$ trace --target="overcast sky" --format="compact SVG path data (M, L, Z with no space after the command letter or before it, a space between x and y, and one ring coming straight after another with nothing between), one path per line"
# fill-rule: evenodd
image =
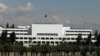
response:
M89 23L96 24L100 25L100 0L0 0L0 23L1 25L5 25L7 22L11 24L15 23L13 24L18 25L29 25L33 23L60 23L66 25L83 25ZM46 15L44 14L47 14L47 18L43 17Z

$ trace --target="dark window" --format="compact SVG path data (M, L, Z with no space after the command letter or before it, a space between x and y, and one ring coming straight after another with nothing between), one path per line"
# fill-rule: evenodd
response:
M84 40L87 40L87 38L84 38Z
M50 42L47 42L48 45Z
M35 43L36 43L36 41L32 42Z
M70 38L67 38L67 40L70 40Z
M24 41L24 43L29 43L26 41Z
M23 39L23 37L20 37L20 39Z
M27 37L23 38L26 39L27 39Z
M46 38L47 41L49 38Z
M63 42L60 42L61 45Z
M74 40L74 38L71 38L71 40Z
M45 41L42 41L43 44L45 44Z
M37 39L35 38L33 37L33 39Z
M61 38L58 39L61 40Z
M97 38L92 38L92 40L95 40Z
M20 43L23 43L23 41L20 41Z
M50 40L53 40L53 38L50 38Z
M39 44L42 42L38 41L38 45Z
M29 40L32 40L31 36L30 38L29 36Z
M19 39L17 36L16 39Z
M58 42L54 42L57 44L58 44Z
M46 38L41 38L43 40Z
M53 41L50 43L55 43Z
M58 34L56 33L37 33L38 37L40 35L46 36L50 36L53 35L54 36L58 36Z

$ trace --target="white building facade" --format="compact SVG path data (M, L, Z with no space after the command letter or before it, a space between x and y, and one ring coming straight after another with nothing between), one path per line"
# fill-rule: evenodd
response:
M61 24L33 24L30 26L19 26L16 28L6 28L0 27L0 35L2 32L2 30L8 30L8 34L9 32L8 36L9 38L9 34L12 32L15 32L16 34L16 42L20 43L21 42L25 45L23 46L27 46L28 47L32 45L42 44L57 45L63 43L63 42L68 43L75 43L77 38L79 34L82 34L82 39L85 40L86 40L89 34L91 33L92 34L92 29L73 29L70 27L63 27L63 25ZM95 38L92 36L92 42L95 42Z

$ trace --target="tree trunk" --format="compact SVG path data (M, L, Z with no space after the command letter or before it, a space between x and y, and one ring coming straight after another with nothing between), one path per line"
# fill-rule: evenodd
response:
M9 50L8 52L8 56L9 56Z
M6 56L6 52L4 52L4 55Z
M62 56L62 50L61 52L61 56Z
M26 56L27 56L27 50L26 52Z
M37 56L37 52L36 51L36 56Z
M14 52L14 56L15 56L15 50Z
M32 52L31 51L31 56L32 56Z
M1 52L1 56L3 56L3 52Z
M50 56L50 52L49 51L49 56Z

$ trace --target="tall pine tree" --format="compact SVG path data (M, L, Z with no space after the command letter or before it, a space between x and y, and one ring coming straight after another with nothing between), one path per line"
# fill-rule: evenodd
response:
M1 44L5 44L7 41L7 31L5 31L3 30L1 34Z
M9 28L9 23L7 23L6 26L6 28Z
M91 37L92 39L92 35L91 32L88 36L87 40L86 41L86 45L91 45L92 44Z
M15 27L14 24L10 27L13 28Z
M99 46L100 46L100 33L99 33L96 40L96 44L94 45Z
M16 35L15 32L12 32L10 35L10 42L13 43L15 42Z
M76 40L76 42L79 46L81 44L82 38L82 34L78 34L78 36Z

